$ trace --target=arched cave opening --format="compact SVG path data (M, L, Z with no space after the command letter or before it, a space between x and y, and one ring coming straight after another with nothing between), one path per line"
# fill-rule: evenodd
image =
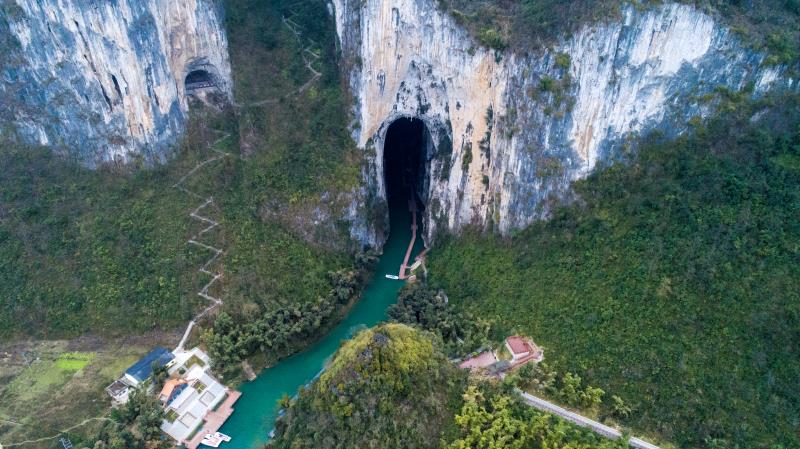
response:
M185 79L185 88L187 92L204 88L213 87L216 85L213 77L210 72L200 69L194 70L188 73Z
M413 263L413 257L423 249L423 212L426 206L428 181L427 176L427 151L431 144L431 138L424 121L403 116L390 124L385 134L383 158L383 172L390 220L389 227L390 236L383 250L392 251L395 245L399 245L398 250L406 256L400 270L401 277L406 274L405 267ZM415 215L417 220L411 220Z
M424 199L426 168L426 146L429 139L426 127L422 120L404 117L394 121L389 127L386 133L384 148L384 175L387 198L390 208L394 205L402 206L407 209L407 203L410 199L416 202L418 209L423 210L425 206Z

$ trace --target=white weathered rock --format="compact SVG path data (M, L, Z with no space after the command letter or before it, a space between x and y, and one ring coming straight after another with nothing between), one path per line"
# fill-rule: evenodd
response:
M209 0L120 0L112 2L90 2L74 0L10 0L0 12L0 33L4 25L18 43L13 61L0 68L0 115L15 125L17 133L28 141L79 151L88 161L126 158L130 153L147 152L157 155L175 141L182 131L188 106L184 86L185 76L192 70L203 68L214 74L223 95L231 96L231 77L226 38L218 5Z
M722 85L736 90L754 82L759 93L781 79L779 70L760 67L764 56L743 47L711 17L688 5L668 4L646 11L625 7L621 20L585 27L550 50L527 55L499 53L479 46L447 15L437 9L434 0L333 0L338 31L351 88L356 100L354 138L367 155L363 188L355 193L354 204L366 204L361 210L353 206L349 212L353 237L366 244L381 245L386 229L370 224L363 209L384 208L383 141L388 126L400 116L423 119L432 135L427 150L429 180L420 193L428 202L425 219L428 241L441 226L453 232L468 224L506 231L524 226L548 213L550 197L564 197L572 181L590 173L601 161L614 159L627 135L657 129L673 135L683 131L689 118L709 112L698 98ZM551 78L557 88L546 92L539 88L544 78ZM569 67L558 67L556 54L569 54ZM461 168L466 149L471 148L473 159L466 170Z

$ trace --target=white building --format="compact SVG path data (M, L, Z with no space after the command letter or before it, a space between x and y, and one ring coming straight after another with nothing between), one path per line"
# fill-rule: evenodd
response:
M182 442L190 438L194 432L200 428L203 423L207 413L223 400L227 392L227 388L215 379L201 366L195 366L188 371L183 380L186 382L173 389L172 395L167 397L165 405L165 418L160 428L178 442Z
M233 410L231 406L241 394L229 389L212 376L209 370L210 359L201 349L195 348L189 351L185 351L175 354L175 358L168 366L169 377L158 397L164 405L165 418L162 422L161 429L176 441L190 449L197 447L203 433L216 431L224 422Z
M109 395L118 403L123 403L127 402L131 389L137 387L149 379L152 374L154 367L170 366L173 362L175 357L172 352L164 348L157 347L150 352L126 370L122 377L121 377L106 388Z

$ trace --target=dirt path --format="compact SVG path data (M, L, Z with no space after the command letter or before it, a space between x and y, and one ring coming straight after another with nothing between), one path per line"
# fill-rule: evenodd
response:
M115 423L117 422L109 418L103 417L97 417L93 418L86 419L82 422L62 430L54 436L46 437L14 443L4 445L0 444L0 449L15 447L52 440L56 439L62 435L71 431L75 429L83 426L91 422L98 421L107 421Z
M291 95L296 95L305 91L323 75L313 67L313 63L320 59L320 55L312 50L318 45L316 41L302 35L301 28L298 24L291 20L291 16L282 18L283 24L293 33L301 48L301 56L304 62L305 66L312 74L311 78L298 88L288 94ZM238 106L245 106L252 107L263 106L269 104L274 104L281 100L277 98L268 98L247 103ZM307 46L304 41L308 42Z

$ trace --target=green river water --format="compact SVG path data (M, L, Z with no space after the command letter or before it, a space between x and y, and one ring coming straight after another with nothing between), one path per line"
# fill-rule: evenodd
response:
M404 201L391 205L389 238L384 246L384 252L375 268L374 275L364 290L361 298L353 307L347 316L328 334L304 351L282 360L272 367L262 371L256 379L240 386L242 396L234 405L235 411L219 431L232 437L232 441L221 445L222 449L257 449L268 440L268 434L273 427L278 412L277 401L285 394L294 395L300 387L311 381L323 368L327 360L335 353L342 341L351 337L360 329L373 326L386 318L387 308L395 302L397 294L405 282L385 278L385 274L397 274L410 241L410 230L411 218ZM422 239L417 237L410 261L423 249Z

